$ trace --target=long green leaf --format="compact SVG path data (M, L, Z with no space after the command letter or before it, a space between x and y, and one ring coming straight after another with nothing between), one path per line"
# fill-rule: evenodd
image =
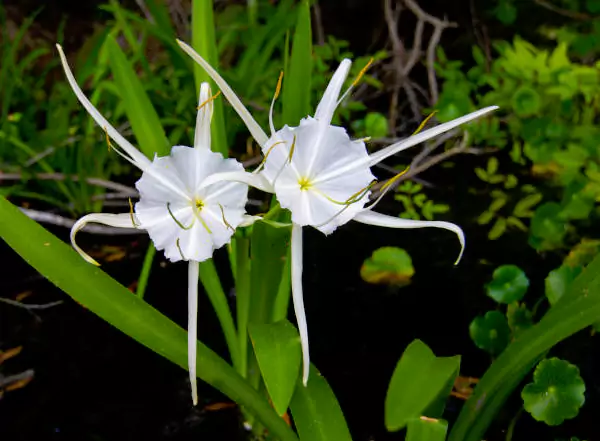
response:
M170 144L163 129L159 118L141 82L117 42L112 36L108 36L105 43L110 57L110 66L127 116L141 151L148 157L152 159L156 153L160 156L167 156L170 152Z
M262 324L253 324L248 328L262 376L274 406L279 415L285 414L298 379L301 359L301 350L299 334L295 327L285 319L276 323Z
M218 65L218 57L213 14L213 0L192 0L192 47L206 60L216 69ZM214 109L213 118L211 126L212 144L212 150L221 153L226 157L228 154L228 144L227 140L223 106L223 102L220 98L214 101ZM213 93L217 91L214 83L204 71L198 63L193 63L197 93L199 92L201 83L208 81L211 85Z
M187 367L187 336L184 330L106 274L100 269L87 263L72 249L22 213L5 199L0 197L0 237L31 265L54 284L87 308L126 334L184 369ZM223 360L199 341L198 346L198 376L253 413L268 429L273 435L284 441L299 441L287 425L273 410L269 403L254 390Z
M297 126L300 120L310 114L311 110L310 98L311 94L312 56L312 39L310 9L309 0L302 0L299 6L298 19L294 34L289 68L285 73L282 95L283 103L283 123L288 125Z
M351 441L351 436L341 409L335 395L327 382L312 364L307 386L305 387L299 379L290 405L294 421L301 441Z
M598 321L600 317L600 256L597 256L576 279L568 293L535 325L522 333L518 338L506 348L486 372L478 384L473 394L462 409L458 419L451 431L448 441L477 441L483 438L486 430L513 390L546 352L559 342Z

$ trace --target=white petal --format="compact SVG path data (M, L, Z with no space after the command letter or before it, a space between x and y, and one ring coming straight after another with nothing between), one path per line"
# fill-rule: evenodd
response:
M450 130L460 125L482 116L498 108L498 106L490 106L459 118L424 131L392 145L372 154L365 160L361 159L348 163L342 167L325 173L319 177L319 180L328 180L366 166L370 167L391 156L410 147L414 146L427 140Z
M239 227L247 227L258 221L262 220L262 217L260 216L248 215L244 215L242 219L242 221L239 225Z
M264 176L260 174L254 174L243 171L235 171L233 172L225 172L212 174L203 181L199 189L202 189L220 182L229 181L244 183L266 192L273 193L273 189L272 186Z
M205 82L203 82L200 87L198 107L194 140L194 148L202 148L211 150L211 136L210 127L213 111L214 104L212 100L211 90L209 84Z
M61 46L57 44L56 46L68 81L75 94L80 102L100 127L105 130L112 139L125 151L132 163L143 171L149 166L151 161L120 134L100 113L87 98L79 87L71 71Z
M180 40L176 41L184 51L195 61L201 66L217 85L246 125L251 134L260 146L264 145L269 137L266 134L241 102L235 93L220 75L192 48Z
M179 154L184 155L188 152L190 156L194 155L195 150L189 147L181 146L175 146L171 151L171 155L162 157L155 156L152 162L143 173L141 177L136 183L136 187L140 193L141 199L148 199L166 202L174 202L175 200L186 201L191 201L188 182L184 182L184 179L189 180L195 169L187 167L181 171L177 167L177 161L173 158Z
M365 210L355 216L353 220L366 224L383 227L407 229L416 228L432 227L445 229L454 232L458 237L461 246L461 250L455 264L457 264L460 260L464 251L465 243L465 238L462 229L456 225L448 222L438 221L426 221L403 219L382 214L368 210Z
M303 370L302 379L305 387L308 380L310 365L309 345L307 325L303 299L302 279L303 265L303 254L302 227L298 225L293 225L291 239L291 275L292 295L295 314L300 336L303 359Z
M130 213L115 214L93 213L84 216L78 220L71 229L70 234L70 238L72 245L75 249L86 261L99 267L99 263L94 259L83 251L76 243L75 238L76 234L89 223L95 223L122 228L140 228L137 224L137 219Z
M369 166L374 165L387 158L407 148L414 146L463 124L473 120L499 108L496 106L491 106L479 110L424 131L410 137L405 140L398 142L370 155Z
M343 59L338 68L332 77L316 110L314 118L328 125L330 124L337 105L341 89L347 76L352 63L349 59Z
M190 261L188 265L188 366L193 405L196 406L198 402L197 389L196 358L197 360L197 330L198 288L199 263L195 261Z

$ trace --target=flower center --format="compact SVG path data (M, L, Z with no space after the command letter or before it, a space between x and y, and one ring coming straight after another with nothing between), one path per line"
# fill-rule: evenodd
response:
M198 199L196 199L195 202L195 206L198 212L200 212L204 206L204 202L202 200Z
M309 190L312 186L312 183L309 178L303 177L298 180L298 182L301 191L305 191Z

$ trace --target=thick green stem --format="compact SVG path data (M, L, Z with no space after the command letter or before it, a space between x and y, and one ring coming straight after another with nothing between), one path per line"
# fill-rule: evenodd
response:
M247 377L248 357L248 338L247 329L250 307L250 277L251 265L249 252L250 246L250 240L246 237L238 237L236 240L236 288L237 314L237 321L238 337L240 353L240 362L238 371L243 377Z
M236 330L228 303L213 261L210 259L200 263L200 279L211 302L219 320L230 354L233 366L239 369L239 344Z

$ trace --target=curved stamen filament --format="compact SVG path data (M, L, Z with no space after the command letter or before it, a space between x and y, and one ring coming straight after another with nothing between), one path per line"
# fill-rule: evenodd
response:
M357 85L365 74L368 69L370 68L374 61L372 57L365 66L364 66L348 88L344 93L337 103L336 106L340 104L349 94L353 88Z
M210 97L203 102L198 106L196 110L200 110L201 109L206 105L215 100L221 93L220 89L216 94Z
M180 246L180 238L177 238L176 241L176 246L181 256L182 260L187 260L184 255Z
M134 209L132 202L130 197L128 200L130 209L130 217L132 224L134 228L138 228L139 226L140 225L135 222Z
M413 136L417 134L421 131L422 131L424 127L429 121L437 112L437 110L434 110L431 114L426 117L412 134L411 136Z
M169 214L177 225L182 229L184 230L188 230L191 229L194 223L192 220L192 222L188 227L184 226L174 215L170 207L170 202L167 202L167 209Z
M272 137L275 133L275 131L273 119L273 115L274 105L276 101L279 96L281 89L282 82L283 76L283 71L281 71L278 80L275 92L273 98L271 102L269 114L269 125L271 132Z
M265 155L263 159L256 169L252 172L254 173L258 173L264 166L267 160L269 155L275 146L283 144L287 144L286 143L285 141L279 141L270 146Z
M340 205L348 206L352 204L360 201L371 189L377 182L375 179L369 185L361 189L355 193L350 196L346 201L338 201L330 197L324 193L319 190L315 189L313 191L320 195L324 197L329 201L335 204Z
M382 186L380 190L380 194L377 198L372 204L365 208L365 210L369 210L373 209L392 188L392 186L398 179L404 175L409 171L410 167L407 168L390 179Z
M235 230L227 220L226 220L223 206L220 204L218 204L221 211L222 219L227 228L231 229L231 231L235 232Z

